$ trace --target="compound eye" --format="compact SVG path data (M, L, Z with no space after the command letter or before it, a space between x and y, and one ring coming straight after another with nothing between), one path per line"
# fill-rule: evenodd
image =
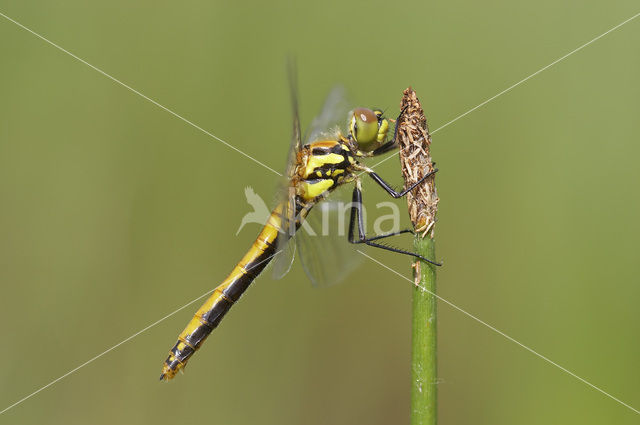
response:
M365 108L356 108L354 111L354 117L359 121L363 123L372 123L377 122L378 118L377 114L373 111L369 109Z
M378 132L378 118L372 110L364 108L356 108L353 112L352 123L350 128L352 137L357 142L361 149L367 150L367 146L376 141L376 137Z

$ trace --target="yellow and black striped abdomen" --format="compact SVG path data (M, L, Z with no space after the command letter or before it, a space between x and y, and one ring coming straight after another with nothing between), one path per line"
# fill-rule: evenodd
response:
M280 214L282 209L279 205L272 213L263 229L249 250L224 281L216 288L212 294L196 313L187 326L178 337L178 341L172 349L163 366L161 380L171 380L178 371L184 368L187 362L221 320L231 307L241 296L270 261L276 252L277 240L281 235L279 231L281 221Z

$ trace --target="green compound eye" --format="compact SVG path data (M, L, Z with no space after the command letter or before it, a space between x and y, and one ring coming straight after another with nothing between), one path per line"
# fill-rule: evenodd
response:
M350 132L352 137L357 143L360 149L364 151L371 151L378 147L385 139L388 128L388 122L382 118L382 113L379 111L375 111L365 108L355 108L350 123Z

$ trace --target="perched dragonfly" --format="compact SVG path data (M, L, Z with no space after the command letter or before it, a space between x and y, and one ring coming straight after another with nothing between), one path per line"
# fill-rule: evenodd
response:
M348 131L345 136L339 129L328 128L335 116L341 96L340 90L334 90L328 97L321 114L314 121L304 144L301 136L295 78L295 73L290 74L291 101L293 110L293 132L286 173L280 199L257 238L248 251L227 277L200 308L181 334L164 363L160 380L171 380L184 366L243 293L272 260L277 256L276 274L286 274L291 263L286 252L291 252L290 239L295 235L312 208L337 188L348 183L354 183L350 213L348 241L353 244L362 244L420 258L435 265L441 265L414 253L378 243L381 239L412 231L408 229L369 237L365 234L362 208L362 189L358 173L366 173L393 198L400 198L438 170L426 174L420 181L400 192L396 191L371 169L360 163L359 159L373 157L390 151L396 148L397 125L392 140L386 141L390 123L379 109L355 108L348 115ZM308 267L304 267L312 280L316 278Z

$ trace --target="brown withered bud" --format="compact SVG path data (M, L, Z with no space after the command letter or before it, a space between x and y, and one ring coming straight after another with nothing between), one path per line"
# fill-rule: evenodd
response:
M413 89L407 88L404 93L401 103L401 108L404 112L397 123L398 131L399 154L406 188L418 181L425 175L434 170L430 152L431 139L423 109ZM416 232L421 233L424 238L427 234L433 239L436 219L437 205L439 200L434 181L435 173L406 195L410 217Z

